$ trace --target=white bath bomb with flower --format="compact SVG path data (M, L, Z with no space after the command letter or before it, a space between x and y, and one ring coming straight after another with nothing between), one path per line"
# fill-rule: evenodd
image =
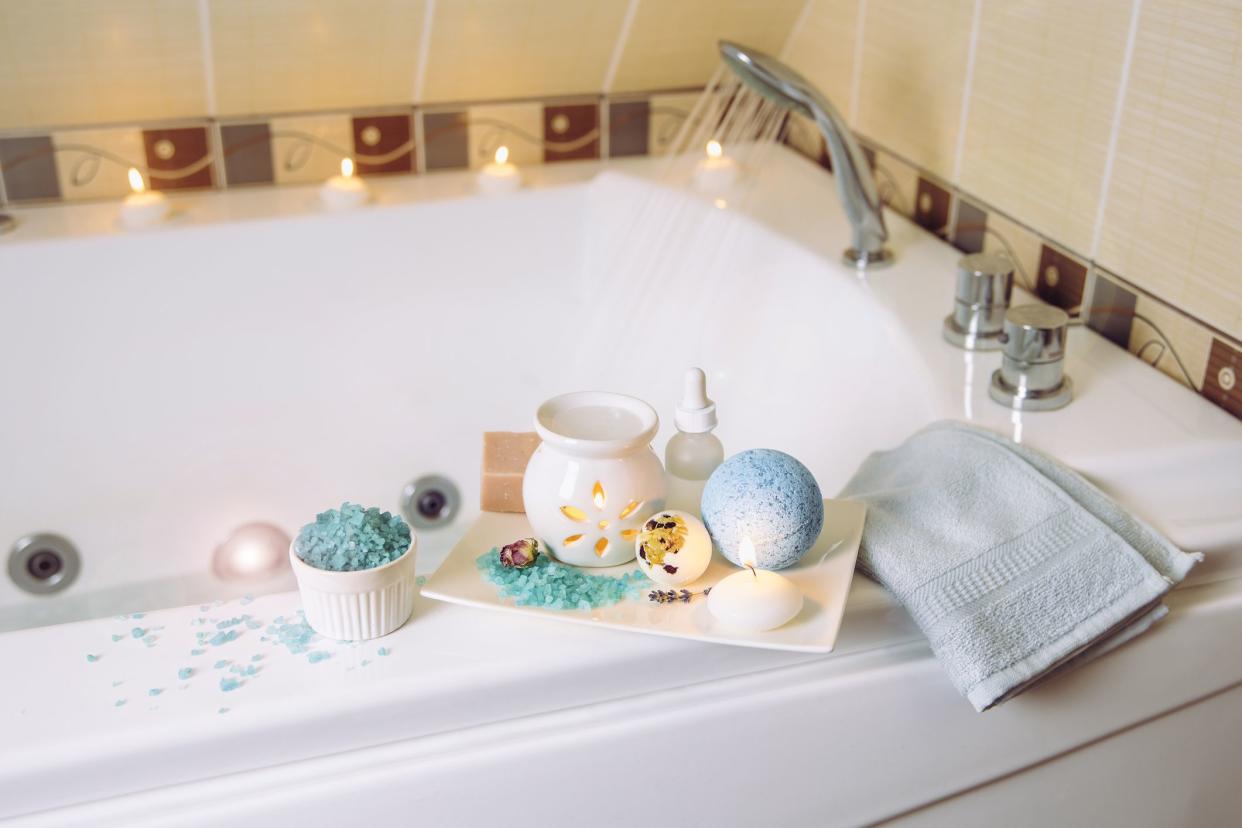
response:
M691 513L675 510L664 510L653 515L645 521L636 539L636 555L639 567L652 581L665 586L680 586L688 584L700 578L709 566L712 554L711 539L703 523Z

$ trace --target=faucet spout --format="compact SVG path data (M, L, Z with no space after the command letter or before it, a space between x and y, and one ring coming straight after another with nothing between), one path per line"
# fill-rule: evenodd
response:
M770 101L812 119L825 138L832 164L837 191L845 213L852 226L852 245L842 256L847 263L860 269L880 267L892 262L892 252L885 246L888 234L877 189L866 157L850 129L835 107L816 87L786 64L762 52L727 41L720 41L719 49L727 65L751 88Z

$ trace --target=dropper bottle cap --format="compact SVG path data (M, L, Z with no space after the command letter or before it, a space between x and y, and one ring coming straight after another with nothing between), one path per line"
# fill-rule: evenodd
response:
M689 433L703 433L712 431L717 425L716 407L714 402L706 396L706 374L699 368L690 368L685 372L683 397L675 412L675 425L679 431Z

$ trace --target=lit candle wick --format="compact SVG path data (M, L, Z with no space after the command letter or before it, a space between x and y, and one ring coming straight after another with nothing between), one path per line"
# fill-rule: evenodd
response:
M342 178L351 178L354 174L354 161L350 158L347 157L342 159L340 166L341 174Z

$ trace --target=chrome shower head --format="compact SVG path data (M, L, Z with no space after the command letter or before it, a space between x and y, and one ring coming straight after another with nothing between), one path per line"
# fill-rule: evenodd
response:
M808 96L808 89L813 93L814 89L808 81L791 68L769 55L729 41L719 41L719 50L729 68L750 88L771 102L809 117L814 117Z

